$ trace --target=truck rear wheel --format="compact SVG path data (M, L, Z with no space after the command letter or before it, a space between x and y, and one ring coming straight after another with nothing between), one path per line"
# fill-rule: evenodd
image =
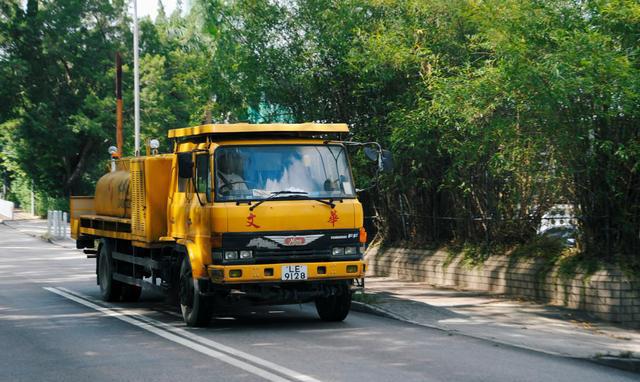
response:
M323 321L337 322L342 321L346 318L350 310L352 297L352 293L348 287L342 287L337 293L327 297L320 297L316 298L315 303L318 314Z
M113 260L111 254L111 245L109 241L103 240L100 246L98 261L98 281L100 288L101 296L104 301L111 302L119 300L121 295L121 284L113 279L114 267Z
M179 278L178 295L182 315L185 322L188 326L205 326L210 322L212 313L212 300L200 294L196 280L193 278L191 266L188 255L185 255L181 265Z

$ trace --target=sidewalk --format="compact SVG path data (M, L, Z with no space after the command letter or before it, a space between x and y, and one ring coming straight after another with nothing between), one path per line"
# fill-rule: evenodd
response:
M52 243L65 248L74 249L76 248L75 241L69 238L59 239L52 239L47 234L47 220L38 218L29 218L32 216L25 216L21 219L8 220L0 221L1 223L13 229L26 234ZM69 232L69 228L67 228L67 232Z
M405 281L381 277L367 277L365 294L355 297L354 309L381 315L420 325L503 344L559 356L589 359L629 370L640 371L640 331L592 321L587 317L570 310L485 293L444 289L436 289L425 283Z

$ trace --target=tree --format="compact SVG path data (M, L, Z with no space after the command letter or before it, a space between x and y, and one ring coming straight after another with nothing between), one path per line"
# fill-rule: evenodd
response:
M111 136L106 132L113 129L114 122L113 71L113 56L129 39L124 0L110 2L69 0L57 1L41 1L29 0L24 10L17 1L2 7L0 50L4 52L3 63L15 69L9 73L3 73L3 82L13 83L14 101L4 105L1 114L6 122L2 124L3 135L11 137L3 149L5 160L34 180L37 189L45 190L53 196L60 196L87 191L91 172L96 170L101 144Z

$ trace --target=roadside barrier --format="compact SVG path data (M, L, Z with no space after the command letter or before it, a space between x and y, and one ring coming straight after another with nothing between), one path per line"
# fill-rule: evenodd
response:
M55 210L51 211L51 210L47 212L47 232L50 237L57 239L69 238L68 221L68 213L63 211Z
M0 215L4 216L5 217L9 220L13 220L14 203L6 200L0 199Z

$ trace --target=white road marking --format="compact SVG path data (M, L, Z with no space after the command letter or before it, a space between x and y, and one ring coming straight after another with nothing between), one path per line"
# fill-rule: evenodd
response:
M144 325L148 324L155 329L165 332L169 335L175 336L191 343L195 341L194 345L198 346L205 345L209 347L205 349L213 348L215 352L219 351L225 353L218 353L224 355L228 354L236 357L231 359L238 362L242 362L235 358L241 358L245 360L272 370L295 380L303 382L321 382L310 376L295 371L274 363L241 351L223 344L204 338L185 330L126 309L119 309L117 311L97 305L98 301L88 296L60 287L62 288L44 288L58 294L64 293L75 298L74 301L79 302L85 305L90 304L93 309L99 308L100 311L105 310L110 312L109 315L118 318L125 317ZM252 367L251 364L245 364Z
M130 316L95 304L91 302L56 288L50 287L44 287L44 289L102 313L110 317L113 317L145 330L166 339L201 353L229 364L273 382L290 382L290 381L272 373L236 359L228 355L209 348L169 332L133 318Z
M54 257L46 257L36 258L32 257L28 258L22 258L4 259L0 260L1 262L21 263L32 262L36 262L57 261L80 260L86 259L86 256L58 256Z
M312 377L287 368L228 346L202 337L185 330L145 316L135 312L126 309L118 310L118 311L129 315L153 325L157 326L184 337L224 352L268 368L278 372L296 380L306 382L321 382ZM91 301L95 303L100 303L92 298L83 294L60 287L59 289L83 299ZM182 319L181 315L177 316Z
M29 246L4 246L1 248L6 249L14 249L35 250L41 250L45 249L49 251L54 250L58 250L62 251L67 250L72 250L68 248L55 247L43 246L45 245L41 246L35 246L37 247Z

